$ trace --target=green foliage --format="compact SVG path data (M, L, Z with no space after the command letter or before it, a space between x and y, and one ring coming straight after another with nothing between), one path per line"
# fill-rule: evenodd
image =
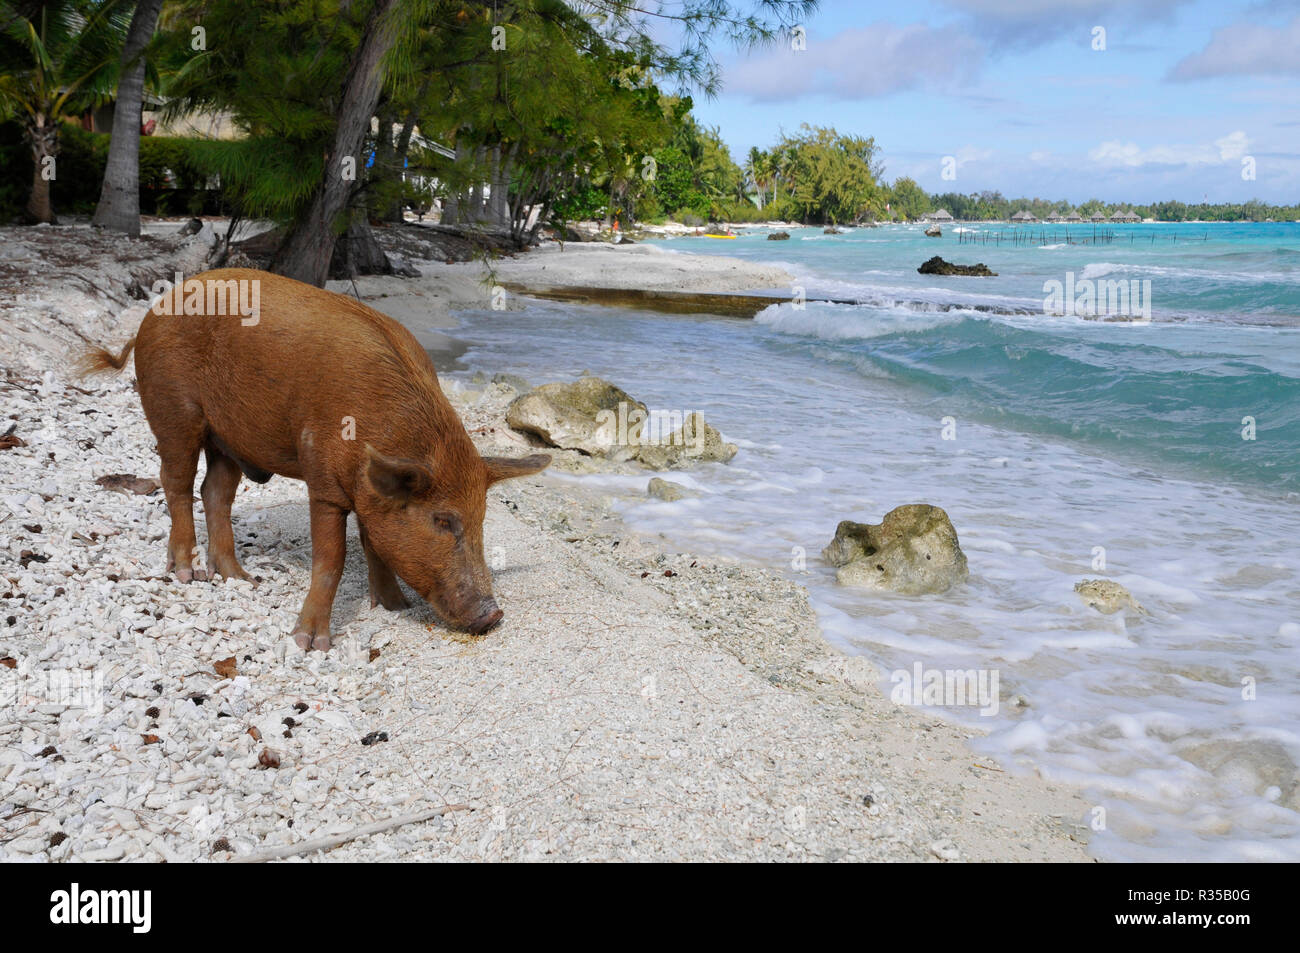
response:
M0 122L0 167L6 171L0 178L0 223L7 223L18 215L27 199L32 175L32 162L29 148L25 142L21 124L15 121Z
M815 127L803 124L799 136L783 135L774 150L774 161L778 178L787 182L787 195L800 221L851 222L863 217L883 218L887 193L878 183L883 170L876 157L877 149L874 139L843 135L832 128Z
M92 212L97 201L107 158L108 136L89 132L72 123L63 123L60 130L60 152L56 159L54 180L50 183L52 200L56 208L64 212L85 213ZM33 161L20 124L15 121L0 123L0 163L9 173L0 182L0 221L13 220L18 216L27 200L31 180Z
M707 198L696 184L696 172L686 154L676 146L665 146L654 153L656 172L652 192L658 207L670 212L690 211L700 216L707 216L709 203Z
M203 141L176 137L142 137L140 141L139 174L141 192L174 189L194 190L204 187L207 176L202 164Z
M119 56L129 22L131 5L123 0L58 0L41 3L0 2L0 120L16 118L21 124L31 159L28 169L48 168L47 161L58 156L62 145L58 139L66 128L63 120L102 104L115 87ZM31 178L27 213L41 221L53 222L58 201L57 168L55 181ZM75 191L84 183L64 181L63 192Z
M718 129L700 126L689 113L690 101L672 100L671 105L674 112L672 137L669 143L655 152L656 175L651 188L655 205L680 220L686 213L702 219L725 217L725 209L744 201L745 179L743 171L735 164Z
M119 0L64 0L60 2L26 3L0 0L0 120L18 117L27 124L38 119L51 123L102 104L115 88L118 59L133 5Z
M607 198L606 194L589 183L583 183L573 188L568 193L557 200L554 206L554 212L560 221L577 221L595 218L603 214Z
M148 214L193 214L216 208L215 197L204 191L208 173L199 158L206 144L200 140L169 137L141 137L139 158L141 209ZM56 177L51 184L54 203L61 211L83 214L92 213L98 201L107 158L110 136L85 130L73 123L64 123L60 133L61 150L56 162ZM17 216L26 200L32 165L32 160L18 122L0 123L0 164L12 173L0 180L0 222Z
M752 202L747 199L743 199L724 203L718 211L718 221L737 223L750 223L768 221L774 216L775 212L774 206L770 203L761 210Z
M92 212L98 200L108 153L110 137L106 134L89 132L72 123L65 123L60 133L61 148L57 161L57 173L52 185L52 195L55 206L65 211L84 213Z
M227 0L205 1L174 4L166 22L176 27L165 33L158 57L170 74L167 114L173 117L192 110L233 112L243 139L205 141L195 147L194 163L219 175L225 197L243 216L290 222L304 209L320 181L334 131L338 94L360 36L360 29L369 5L331 0L266 0L255 5ZM202 23L206 33L206 51L192 50L189 24ZM351 157L358 178L363 174L364 156Z
M907 221L914 221L933 209L930 198L912 178L902 177L895 181L889 193L889 218Z
M955 219L978 221L1005 221L1024 208L1041 220L1054 212L1064 215L1076 210L1085 222L1098 212L1108 216L1120 209L1130 209L1142 218L1150 217L1160 221L1291 221L1300 218L1300 205L1283 206L1269 205L1258 200L1251 200L1244 203L1229 203L1188 205L1177 201L1160 202L1144 206L1125 203L1108 203L1094 197L1076 205L1063 200L1052 201L1036 198L1007 199L995 190L967 195L956 193L937 194L929 197L933 207L947 209Z

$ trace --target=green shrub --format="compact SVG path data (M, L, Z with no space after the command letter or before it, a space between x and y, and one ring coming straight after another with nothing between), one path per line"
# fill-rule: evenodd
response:
M604 192L587 183L577 188L554 204L551 216L558 221L582 221L603 217L607 197Z
M56 213L92 214L99 199L110 139L108 135L91 132L71 123L65 123L59 133L59 152L56 162L56 176L52 184L51 194Z
M736 201L724 204L719 211L723 221L741 223L766 221L772 218L771 205L766 206L760 211L754 203L747 201Z
M197 214L219 208L219 195L205 188L208 175L196 149L197 140L168 137L141 137L139 155L141 208L142 214ZM51 191L56 214L92 214L99 199L111 136L92 132L67 122L60 130L59 149ZM0 221L19 218L29 198L32 175L31 154L18 121L0 122L0 163L7 173L0 182Z
M0 167L6 171L0 179L0 223L8 222L18 218L28 199L32 177L32 165L29 147L23 138L20 124L14 121L0 122Z
M656 195L651 192L646 192L637 197L634 208L635 220L646 222L655 222L655 220L662 220L666 217Z

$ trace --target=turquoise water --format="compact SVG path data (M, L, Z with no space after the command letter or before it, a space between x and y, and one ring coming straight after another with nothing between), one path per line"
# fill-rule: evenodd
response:
M471 368L519 373L537 382L571 378L586 369L611 379L655 408L702 412L742 449L732 462L672 476L699 494L671 504L645 498L646 475L581 477L582 482L615 495L629 524L687 550L726 555L788 574L808 587L826 637L846 652L866 654L887 673L913 667L997 671L1003 704L989 717L956 705L941 712L987 731L974 747L1008 766L1079 786L1102 815L1089 811L1095 853L1110 860L1300 858L1300 295L1300 226L1116 226L1147 238L1098 246L959 245L951 233L929 240L911 226L856 230L835 237L798 229L790 241L681 239L660 243L668 252L726 254L785 263L807 295L851 299L859 304L774 305L752 322L539 302L520 311L464 313ZM906 597L841 588L819 556L841 518L872 522L907 502L932 502L948 510L970 563L970 581L940 596ZM1076 278L1151 279L1150 323L1043 315L1043 283ZM1141 618L1099 615L1072 592L1077 580L1101 577L1123 583L1149 612ZM1001 274L996 279L926 278L914 268L933 253L962 264L983 261ZM1243 440L1244 418L1254 418L1254 440Z
M1111 244L1067 245L1065 240L1092 241L1093 227L964 226L968 240L1000 235L1004 244L958 244L950 228L942 239L926 238L920 228L855 229L843 235L825 236L820 229L795 230L789 242L769 243L761 232L731 241L680 239L667 245L673 249L786 262L809 296L862 300L864 307L808 303L806 310L775 309L761 319L770 326L807 340L834 342L826 358L858 364L863 372L878 371L925 394L949 394L981 421L1075 441L1107 453L1129 453L1154 465L1283 490L1300 490L1300 262L1300 223L1248 225L1137 225L1100 227L1116 236ZM1152 327L1132 322L1047 318L1043 312L1045 282L1065 282L1070 271L1078 281L1150 281ZM959 263L985 262L998 278L939 278L916 274L916 266L934 253ZM955 304L1012 312L929 321L927 317ZM1009 244L1012 235L1046 237L1047 243ZM1255 441L1241 439L1245 417L1254 418Z

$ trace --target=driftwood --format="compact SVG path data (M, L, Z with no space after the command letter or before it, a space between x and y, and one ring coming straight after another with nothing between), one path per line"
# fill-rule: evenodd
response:
M419 823L454 812L475 810L466 804L454 804L382 820L336 835L304 841L244 856L238 856L232 859L231 863L261 863L284 859L289 857L329 850L356 839L394 829L408 824Z

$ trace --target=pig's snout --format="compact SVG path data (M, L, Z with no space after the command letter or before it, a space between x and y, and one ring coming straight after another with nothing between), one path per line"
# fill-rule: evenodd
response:
M497 625L503 617L503 612L490 596L481 602L479 616L467 626L468 631L475 635L481 635Z

